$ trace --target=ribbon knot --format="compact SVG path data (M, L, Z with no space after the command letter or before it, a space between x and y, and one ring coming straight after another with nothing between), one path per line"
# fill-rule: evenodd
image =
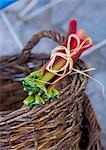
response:
M105 89L103 84L99 81L87 74L85 73L92 70L95 70L95 68L90 68L86 70L83 70L83 71L73 68L73 61L72 56L77 54L78 53L80 49L87 48L90 46L91 46L92 42L91 38L89 38L89 37L85 39L81 44L80 42L80 38L75 34L71 34L68 38L67 46L66 47L64 46L58 46L52 50L50 58L51 59L47 66L46 65L46 70L58 76L59 76L59 78L53 82L52 83L48 82L46 83L49 84L53 84L57 82L69 74L73 74L77 73L81 74L97 82L102 88L103 94L104 99L105 97ZM61 57L66 60L66 62L62 68L58 70L54 70L53 67L53 65L57 56ZM72 43L72 39L73 37L76 41L76 47L72 49L70 49L71 41ZM63 50L64 50L64 53L60 51ZM72 70L75 72L71 73L71 72L73 71ZM87 43L89 44L84 44Z
M67 44L66 48L65 46L58 46L52 50L50 58L51 59L47 66L46 65L46 70L58 76L61 76L58 79L53 82L53 84L57 82L66 76L71 73L72 70L77 71L77 70L73 68L73 61L72 56L77 54L78 53L80 49L84 48L88 48L92 43L91 39L89 37L85 39L82 43L80 43L80 39L77 35L73 34L71 34L68 38ZM53 65L57 56L61 57L61 58L65 59L66 62L62 68L58 70L54 70L53 67ZM72 49L70 49L70 47L73 37L76 41L76 47ZM63 50L64 50L64 52L60 52ZM87 43L89 44L84 44Z

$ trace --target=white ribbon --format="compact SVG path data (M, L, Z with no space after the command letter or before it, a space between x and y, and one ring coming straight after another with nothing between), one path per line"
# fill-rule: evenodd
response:
M53 84L57 82L72 72L72 70L76 72L74 73L78 73L90 78L91 79L97 82L102 88L103 92L103 96L105 97L105 92L104 85L99 81L89 75L84 72L87 72L93 70L95 70L95 68L91 68L86 70L81 71L77 69L74 69L73 67L73 63L72 56L76 55L79 51L80 49L85 48L89 48L87 47L91 46L92 42L91 38L89 38L89 37L85 39L81 44L80 41L80 40L78 36L74 34L71 34L68 38L67 46L66 47L64 46L59 46L53 49L51 53L50 59L51 59L49 63L47 64L46 69L47 71L52 73L58 76L59 76L59 78L53 82L52 83L48 82L45 83L49 84ZM53 65L57 56L58 56L66 60L66 62L64 66L60 69L59 70L55 70L53 69ZM70 49L71 41L72 43L72 39L73 37L76 41L76 43L77 43L75 48L74 49ZM64 53L60 51L63 50L64 50ZM89 44L84 44L87 43ZM68 68L68 73L67 71Z
M80 41L80 40L78 36L74 34L71 34L68 38L67 47L63 46L59 46L53 49L51 53L50 59L51 59L49 63L47 64L46 69L47 71L52 73L58 76L60 76L59 78L52 83L53 84L57 82L61 79L65 77L66 76L71 73L72 69L73 70L77 72L81 72L79 73L83 72L73 68L73 63L72 56L77 54L78 53L80 49L84 48L88 48L92 43L92 41L89 37L85 39L81 44ZM59 70L55 70L53 69L53 65L57 56L58 56L66 60L66 62L64 66L60 69ZM76 41L76 46L75 48L70 50L70 47L72 40L73 37ZM85 45L84 45L87 41L89 43ZM63 50L64 50L64 53L60 51ZM68 73L67 71L68 68ZM87 71L89 71L88 69Z

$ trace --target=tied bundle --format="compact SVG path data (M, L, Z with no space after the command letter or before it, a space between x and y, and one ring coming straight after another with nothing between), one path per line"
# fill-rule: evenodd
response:
M51 101L55 99L59 98L59 92L57 89L59 85L60 85L63 78L70 74L72 70L76 71L76 72L80 73L80 70L77 70L73 68L73 64L77 61L80 56L85 50L93 45L90 37L86 35L85 31L83 29L77 30L77 21L75 20L71 20L69 24L69 29L65 39L61 46L58 46L52 50L51 54L50 59L47 63L38 70L31 73L26 77L22 79L23 87L24 87L24 91L28 92L28 96L24 101L24 105L22 106L29 106L45 104L48 100Z

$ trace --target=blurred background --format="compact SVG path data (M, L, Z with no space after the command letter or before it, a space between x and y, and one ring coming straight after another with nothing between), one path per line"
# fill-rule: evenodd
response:
M65 34L67 30L67 26L70 19L75 18L79 20L78 28L84 28L90 36L94 42L95 46L89 49L89 52L85 52L82 58L87 64L89 68L95 67L97 69L91 72L92 76L103 84L105 88L105 97L103 97L103 90L101 86L91 79L87 87L87 92L91 100L91 102L95 111L100 124L102 128L102 133L103 143L106 148L106 120L105 122L106 114L106 58L106 0L18 0L17 2L4 9L0 10L0 55L12 55L21 52L27 41L31 38L33 34L37 32L45 29L49 30L54 30L60 32L61 34ZM33 51L39 52L50 53L51 48L55 47L55 43L48 40L42 40L40 44Z

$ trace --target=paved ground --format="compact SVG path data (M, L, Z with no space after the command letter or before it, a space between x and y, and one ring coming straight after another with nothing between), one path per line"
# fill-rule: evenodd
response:
M34 33L42 29L50 29L58 31L62 33L65 33L67 26L68 21L72 18L77 18L79 21L79 27L84 28L86 29L88 34L92 37L93 41L97 43L106 39L106 6L106 0L65 0L62 2L42 13L31 19L27 19L27 18L29 14L28 14L23 17L19 14L28 6L27 2L30 0L23 0L23 4L22 1L15 4L10 7L4 11L7 16L11 22L12 26L20 40L20 41L23 47L28 39L29 40L33 33ZM105 122L106 114L106 98L103 98L102 89L95 81L90 80L89 84L87 88L87 91L91 99L91 102L97 115L99 121L103 131L104 137L104 143L105 145L106 137L106 120ZM96 71L92 72L93 77L94 77L103 83L105 87L105 94L106 92L106 44L105 46L92 53L91 54L84 57L83 58L87 63L89 67L96 67ZM17 46L17 44L12 37L4 22L3 18L1 16L0 21L0 53L1 55L17 53L20 52L19 43ZM42 47L41 44L37 48L41 53L42 49L46 52L47 52L55 45L51 43L53 42L43 40L42 43ZM42 5L44 5L42 0L38 0L41 2L34 8L33 13L36 9ZM49 1L50 0L46 0L45 3Z

